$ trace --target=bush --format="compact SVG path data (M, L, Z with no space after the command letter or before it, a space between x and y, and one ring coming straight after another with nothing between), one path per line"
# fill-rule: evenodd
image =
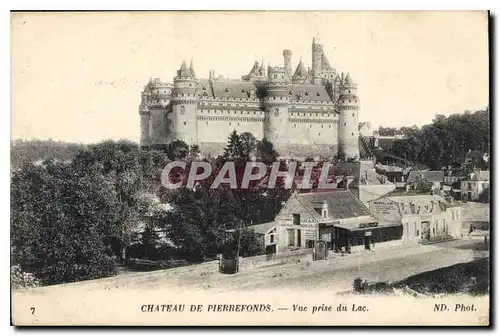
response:
M11 285L13 289L21 289L38 287L40 284L40 282L33 274L24 272L20 269L22 268L18 265L12 265L11 268Z

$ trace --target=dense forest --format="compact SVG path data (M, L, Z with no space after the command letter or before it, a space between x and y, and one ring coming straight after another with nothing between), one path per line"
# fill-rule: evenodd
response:
M11 149L10 153L11 159L11 167L19 167L26 163L35 162L43 160L51 159L59 161L65 161L73 159L79 151L86 146L82 144L71 143L49 140L18 140L20 139L11 142Z
M463 164L465 157L469 150L475 150L485 153L489 153L490 149L490 127L489 108L472 113L468 112L458 114L454 114L447 117L441 115L437 115L431 124L427 124L420 128L416 127L406 128L401 133L405 133L406 137L403 139L395 140L390 153L396 156L410 160L410 161L423 164L434 170L449 166L453 167L457 167Z

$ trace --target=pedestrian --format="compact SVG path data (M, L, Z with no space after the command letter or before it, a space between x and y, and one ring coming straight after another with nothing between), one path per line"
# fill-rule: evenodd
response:
M372 248L374 251L375 244L374 240L373 242L372 240Z

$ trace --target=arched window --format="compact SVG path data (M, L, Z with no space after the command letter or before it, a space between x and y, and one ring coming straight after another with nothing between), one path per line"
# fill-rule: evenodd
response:
M275 114L274 112L275 117L279 117L279 109L277 108L275 108Z
M180 109L180 114L185 114L185 106L181 106Z

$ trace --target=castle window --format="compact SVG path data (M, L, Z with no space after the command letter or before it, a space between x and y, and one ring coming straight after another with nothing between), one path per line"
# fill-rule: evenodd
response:
M240 126L240 123L237 123L237 126Z
M192 87L192 83L190 83L189 86Z
M312 125L312 124L309 125L311 129Z
M293 127L296 128L296 124L294 124Z
M321 128L323 128L323 125L321 125Z
M320 94L321 93L317 92L317 96L320 96Z
M289 95L292 95L292 91L289 91Z
M354 117L355 115L353 112L352 116Z
M348 100L349 103L351 103L351 100Z
M354 135L353 131L352 133L351 133L353 137Z
M344 123L344 126L346 126L346 123Z
M183 125L186 125L186 122L184 120Z
M180 114L185 114L185 107L183 106L181 106L180 110Z
M279 117L279 110L277 107L275 110L274 116L275 114L275 117Z
M243 89L242 87L241 92L244 93L245 91L244 87Z
M208 122L206 122L206 126L208 126Z
M331 129L331 125L329 125L330 130Z
M184 97L184 93L182 93L181 96Z
M318 133L318 136L321 136L321 133Z
M310 94L307 92L305 92L305 95L308 96Z
M229 92L228 88L225 88L225 92Z
M229 122L229 126L231 126L231 122Z

